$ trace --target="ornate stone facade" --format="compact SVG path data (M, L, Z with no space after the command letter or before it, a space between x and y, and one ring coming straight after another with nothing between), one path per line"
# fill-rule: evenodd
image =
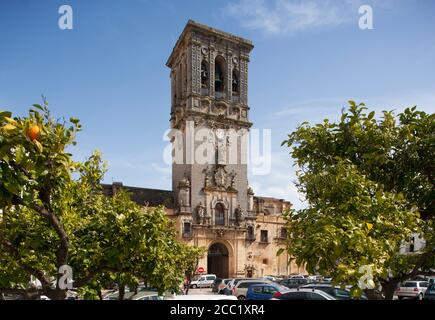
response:
M171 127L183 133L181 141L172 140L174 144L180 143L183 147L181 157L183 163L174 162L172 169L172 192L167 191L133 188L127 187L132 193L134 200L141 204L149 203L154 205L159 202L166 205L168 215L176 221L176 226L180 239L191 245L208 248L208 253L198 264L209 273L214 273L221 277L258 277L268 275L285 275L303 272L303 269L293 264L288 264L289 258L286 254L276 255L277 251L284 247L286 235L282 213L291 207L290 202L275 198L257 197L248 185L247 166L243 159L247 141L242 138L230 139L226 132L231 129L242 134L248 131L252 124L249 120L248 93L248 69L249 55L254 46L250 41L209 27L189 20L166 64L171 70ZM213 157L210 163L198 163L190 159L187 129L196 129L209 128L208 135L203 137L213 145ZM120 184L105 185L105 189L108 194L113 193ZM236 161L227 161L236 153ZM197 147L197 143L193 142L193 147Z
M279 199L254 197L254 191L248 186L247 165L241 160L246 149L246 140L240 139L231 141L225 133L229 130L246 133L252 125L249 119L248 94L248 61L253 45L250 41L209 27L189 20L166 63L171 70L172 95L171 114L171 127L183 132L183 159L188 159L190 150L187 146L188 129L209 128L210 133L206 138L213 144L214 162L200 163L174 163L172 168L174 197L183 198L187 192L191 195L190 207L179 201L174 210L175 219L180 220L179 215L191 215L193 223L190 227L179 221L180 234L185 234L183 228L189 229L192 235L184 239L193 245L206 247L217 252L226 252L228 265L224 267L215 255L206 257L200 263L208 273L215 273L221 276L259 276L269 274L288 274L291 268L287 263L285 255L277 257L276 253L284 243L282 235L284 223L281 213L290 207L290 203ZM190 191L180 188L180 181L190 180ZM232 154L236 152L236 162L227 161ZM221 246L219 250L213 247L217 243ZM193 146L198 147L196 141Z

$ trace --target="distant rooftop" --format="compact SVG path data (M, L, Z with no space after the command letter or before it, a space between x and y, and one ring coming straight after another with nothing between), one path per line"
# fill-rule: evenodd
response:
M173 209L174 207L173 199L174 199L172 191L166 190L155 189L136 187L129 186L125 186L119 182L115 182L112 184L102 184L104 194L111 196L116 192L117 188L121 188L127 190L130 194L131 200L135 202L140 205L145 205L147 204L152 207L163 205L167 208Z

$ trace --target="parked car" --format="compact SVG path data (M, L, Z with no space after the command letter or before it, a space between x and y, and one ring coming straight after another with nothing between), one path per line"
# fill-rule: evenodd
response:
M332 284L318 283L312 283L314 284L310 284L302 286L299 288L304 288L320 290L325 292L330 295L334 297L338 300L351 300L355 298L353 298L349 289L340 289L342 288L335 286L330 285ZM363 300L367 300L367 297L363 294L360 299Z
M219 291L219 287L222 283L223 279L219 278L216 278L213 283L212 287L212 291L213 293L217 293Z
M299 286L305 285L309 283L309 279L303 278L289 278L285 279L278 283L291 289L301 287Z
M272 284L263 284L249 285L246 296L247 301L248 300L269 300L275 295L276 297L278 293L281 294L288 292L289 290L291 290L284 286L282 286L278 284L270 283Z
M238 300L245 300L247 294L248 288L250 285L261 284L268 284L272 283L268 280L260 279L255 280L249 279L251 280L244 280L240 281L232 288L232 292L234 296L236 296Z
M426 290L429 284L427 281L404 281L396 291L396 295L397 295L399 300L402 300L404 298L416 298L414 299L422 300Z
M246 280L260 280L260 278L234 278L227 284L228 288L232 290L232 288L236 286L238 283L238 282Z
M299 288L297 289L291 289L287 292L282 294L277 294L270 300L338 300L332 296L321 290L305 288Z
M426 291L425 291L423 299L426 300L435 300L435 283L431 283L433 284L429 284Z
M267 275L262 278L264 279L275 282L277 281L277 278L275 276L269 275Z
M119 300L119 291L115 291L111 293L110 293L103 297L103 300ZM128 300L136 294L134 293L135 292L125 291L123 299L126 300Z
M236 296L230 295L221 295L201 294L196 294L192 295L182 295L168 296L164 297L164 300L237 300Z
M19 295L11 294L2 294L4 293L0 294L0 300L22 300L24 299L23 296Z
M195 277L191 282L190 285L191 288L195 288L212 287L213 284L217 277L213 274L205 274L207 275L203 275Z
M135 295L130 298L130 300L163 300L163 297L158 294L157 292L153 291L140 291Z
M229 294L231 294L231 290L228 287L229 283L233 280L229 278L225 279L222 279L222 280L217 287L217 293L219 294L223 294L226 292L224 291L229 291Z

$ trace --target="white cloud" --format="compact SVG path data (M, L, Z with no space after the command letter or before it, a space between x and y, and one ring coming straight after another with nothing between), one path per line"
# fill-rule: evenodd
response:
M401 113L406 107L412 107L416 105L418 109L430 113L435 112L435 95L431 89L426 91L410 92L404 95L390 96L381 96L339 97L317 98L296 102L272 114L273 117L281 119L288 116L298 120L303 119L310 122L321 121L324 117L334 119L339 117L339 111L343 108L348 108L348 100L353 100L359 103L364 102L369 109L376 111L377 114L384 110L394 110Z
M295 209L300 209L306 207L303 194L299 193L294 183L296 180L296 168L292 166L293 162L288 153L288 148L284 147L278 149L272 150L272 163L271 172L267 175L262 176L254 175L250 166L249 169L249 182L257 196L268 196L288 200L292 202ZM312 124L318 123L327 118L336 121L339 119L341 109L347 106L349 98L343 97L324 97L322 98L315 98L296 102L271 115L276 124L285 124L285 127L275 126L273 133L276 139L281 136L280 133L289 132L295 130L298 123L308 121ZM434 90L426 90L428 91L410 92L405 95L391 96L386 96L358 97L353 99L357 102L365 102L370 111L374 110L380 118L382 110L394 110L401 113L406 107L410 107L417 105L418 109L430 113L435 113L435 97ZM287 121L281 121L284 117Z
M253 189L256 196L264 196L284 199L290 201L295 209L299 209L305 207L305 203L303 201L303 195L299 193L294 183L296 180L295 169L292 165L292 161L288 153L287 149L283 148L276 152L273 152L271 156L272 160L272 171L267 175L254 175L251 167L248 168L249 182Z
M311 0L307 1L293 0L274 0L270 1L260 0L240 0L236 3L231 4L226 7L226 12L230 15L240 20L243 27L255 30L261 30L268 34L284 34L322 27L336 26L354 21L357 23L358 19L358 8L362 1L356 0Z

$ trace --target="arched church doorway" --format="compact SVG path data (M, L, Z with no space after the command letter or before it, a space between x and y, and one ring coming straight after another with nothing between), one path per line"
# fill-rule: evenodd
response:
M221 243L213 243L209 248L207 258L207 272L210 274L214 274L220 278L229 278L229 255L227 247Z

